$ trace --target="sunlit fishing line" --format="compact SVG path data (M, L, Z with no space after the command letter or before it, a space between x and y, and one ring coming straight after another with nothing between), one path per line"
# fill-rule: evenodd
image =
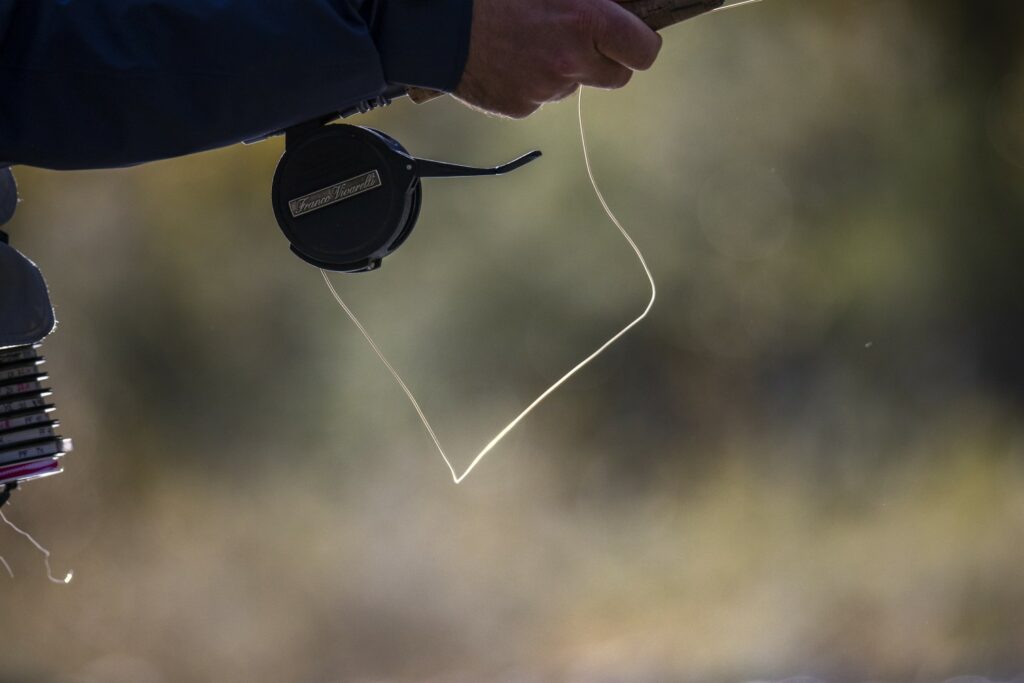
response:
M51 568L50 559L51 552L39 543L32 535L18 527L8 519L1 509L0 511L0 519L15 531L26 538L44 557L44 562L48 579L54 583L63 585L70 583L73 577L73 571L68 571L64 578L60 579L54 576ZM9 566L7 571L11 572ZM4 562L5 567L7 562Z
M0 562L3 566L9 575L13 580L14 574L11 567L3 556L0 556Z
M406 395L451 473L454 483L460 484L492 450L526 417L541 403L578 372L584 368L645 318L653 307L656 297L656 286L653 276L641 251L610 208L595 180L587 147L583 122L581 89L578 99L578 118L582 152L589 181L605 213L620 232L636 255L650 284L650 299L640 315L576 365L543 392L486 444L460 476L456 470L451 460L446 453L429 421L412 392L355 315L339 295L325 270L321 269L322 276L331 294L348 317L355 325Z
M762 2L764 0L742 0L739 2L735 2L731 4L725 5L716 9L711 11L710 13L714 13L737 8Z

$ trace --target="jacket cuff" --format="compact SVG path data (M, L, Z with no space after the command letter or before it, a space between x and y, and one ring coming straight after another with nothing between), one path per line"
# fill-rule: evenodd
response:
M449 92L458 86L468 55L472 17L472 0L383 0L373 32L386 80L389 84L420 87Z

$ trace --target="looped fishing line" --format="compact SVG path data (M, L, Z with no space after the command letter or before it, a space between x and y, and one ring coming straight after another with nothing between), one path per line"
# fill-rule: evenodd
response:
M576 365L543 392L483 447L460 476L442 446L429 421L412 392L355 315L339 295L325 270L321 269L322 276L333 297L348 317L355 325L406 395L451 473L455 485L461 483L490 452L526 417L540 404L574 375L585 367L647 317L654 304L657 292L654 278L641 251L609 206L595 179L587 146L583 120L581 86L578 98L578 116L581 144L587 175L593 190L608 218L620 232L635 254L642 267L650 285L650 297L642 313ZM741 0L713 10L719 12L759 3L763 0Z
M594 194L608 218L622 234L639 261L650 285L650 298L643 310L632 323L616 333L544 391L494 437L487 442L462 474L458 473L444 450L419 402L376 343L335 289L326 270L320 270L334 299L373 349L395 381L408 398L424 426L456 483L461 483L500 442L528 415L570 378L588 366L593 360L640 323L649 313L657 294L654 278L642 254L630 234L608 206L594 176L594 170L591 165L583 123L583 90L582 86L577 101L577 114L580 121L580 143L583 148L583 158ZM741 0L712 10L718 12L759 3L763 0Z
M341 308L355 325L406 395L451 473L454 483L460 484L490 452L527 416L541 403L574 375L585 367L638 324L648 315L656 299L656 285L652 274L641 251L608 205L594 177L586 141L582 111L582 87L578 99L578 116L582 150L588 178L595 193L607 216L620 232L634 252L644 271L650 286L650 297L641 314L571 369L544 391L483 447L460 476L441 444L429 421L412 392L355 315L337 292L326 271L321 269L322 276L329 290Z

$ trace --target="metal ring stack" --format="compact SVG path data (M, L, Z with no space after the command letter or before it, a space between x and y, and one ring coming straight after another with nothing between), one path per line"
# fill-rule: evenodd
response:
M43 384L49 377L42 368L45 359L38 354L39 343L0 350L0 485L10 489L22 482L61 473L62 469L62 457L72 449L72 442L56 433L59 423L52 414L55 407L47 401L53 392Z

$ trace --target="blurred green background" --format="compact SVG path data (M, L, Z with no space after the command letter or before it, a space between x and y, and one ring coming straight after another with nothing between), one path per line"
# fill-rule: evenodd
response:
M23 204L10 228L12 241L46 273L61 325L45 346L64 432L77 443L62 476L25 486L5 512L52 548L55 571L77 573L67 588L47 583L38 554L8 529L0 528L0 550L17 574L0 580L0 681L187 683L194 681L599 682L735 681L810 676L829 681L938 681L966 673L1007 681L1024 675L1024 70L1024 4L1016 0L772 0L669 29L660 62L620 93L586 92L585 111L597 175L611 203L648 255L661 290L652 317L532 415L458 488L401 393L329 296L317 272L290 254L269 207L269 187L282 140L110 172L62 173L18 169ZM336 284L410 384L460 465L550 382L640 311L646 298L644 275L585 181L572 101L550 106L522 123L485 118L449 101L418 107L406 101L357 121L385 129L418 155L488 166L539 146L543 160L504 179L429 181L421 223L406 246L373 275L336 277Z

